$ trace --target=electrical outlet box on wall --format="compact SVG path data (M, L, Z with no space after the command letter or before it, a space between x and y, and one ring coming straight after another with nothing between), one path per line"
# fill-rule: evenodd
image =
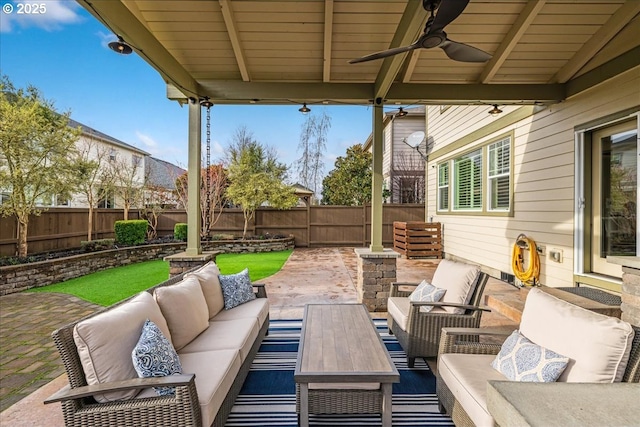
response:
M563 261L563 250L554 248L549 251L549 260L557 263L562 263Z

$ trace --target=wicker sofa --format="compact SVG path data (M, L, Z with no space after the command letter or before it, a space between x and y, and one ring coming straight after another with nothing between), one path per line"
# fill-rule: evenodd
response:
M528 295L522 317L519 332L534 343L567 357L570 361L556 382L608 383L615 382L640 382L640 329L618 319L591 312L561 300L534 287ZM443 328L438 359L437 380L437 393L440 410L449 414L457 426L494 426L495 422L487 408L487 381L508 381L507 377L490 365L503 346L479 338L470 343L466 340L469 335L494 337L507 336L513 333L498 330L466 328Z
M269 306L264 285L252 284L256 298L230 309L224 309L224 301L218 278L218 270L213 262L200 268L172 278L140 294L56 330L52 335L63 361L70 384L45 401L45 403L61 402L66 426L103 426L126 425L163 426L223 426L248 373L251 364L268 329L269 319ZM155 323L176 348L183 373L159 377L139 378L132 368L131 355L147 318ZM158 395L153 387L176 387L173 395Z

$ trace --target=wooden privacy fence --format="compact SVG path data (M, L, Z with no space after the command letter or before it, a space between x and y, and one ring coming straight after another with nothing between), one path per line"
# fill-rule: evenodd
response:
M402 254L407 258L422 257L431 257L442 258L443 245L442 244L442 234L441 223L411 222L406 222L396 221L394 224L394 241L393 246L394 250Z
M371 206L352 207L340 206L311 206L280 210L266 207L258 209L254 219L249 225L249 234L255 235L274 234L293 235L297 247L348 246L360 247L370 245L371 233ZM40 215L30 217L28 233L28 245L30 254L52 251L56 251L80 247L81 240L87 240L88 209L74 208L51 208ZM393 232L393 221L421 221L425 218L424 204L384 204L383 209L383 245L391 247L394 241ZM95 209L94 214L94 226L93 239L114 238L114 221L123 219L123 211L116 209ZM212 234L226 234L241 235L245 223L241 209L226 209L213 227ZM17 245L17 222L14 217L0 217L0 256L15 256ZM176 223L187 221L186 211L182 210L171 210L163 213L159 218L157 230L159 236L172 235ZM139 219L138 211L129 211L129 219Z

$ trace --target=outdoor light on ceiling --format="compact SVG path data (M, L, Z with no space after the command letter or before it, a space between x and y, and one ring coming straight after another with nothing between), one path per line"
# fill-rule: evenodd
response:
M305 115L309 113L311 110L311 109L307 107L306 103L303 103L303 107L301 107L298 111Z
M411 134L407 137L402 140L404 143L413 149L415 149L422 158L426 161L427 157L426 148L424 153L420 151L420 147L425 138L425 132L421 131L416 131Z
M395 117L400 118L405 117L408 113L408 112L404 110L402 109L404 108L400 107L398 112L395 115Z
M502 113L503 111L500 109L499 109L497 104L493 104L493 107L488 113L492 115L492 116L496 116Z
M117 53L125 55L131 54L133 51L131 47L124 41L122 37L118 36L118 41L113 41L108 44L109 48Z

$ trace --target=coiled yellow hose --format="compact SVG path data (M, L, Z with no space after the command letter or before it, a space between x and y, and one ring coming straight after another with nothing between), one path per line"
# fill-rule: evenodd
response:
M512 267L515 277L524 283L529 283L535 285L539 282L540 266L540 260L537 251L537 247L535 242L533 239L523 236L524 237L519 237L513 247L512 256ZM523 248L518 245L518 241L526 241L529 253L528 266L526 270L524 268Z

